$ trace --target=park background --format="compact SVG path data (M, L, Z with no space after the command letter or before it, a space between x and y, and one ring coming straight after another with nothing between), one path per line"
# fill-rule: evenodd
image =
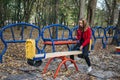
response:
M21 22L26 22L33 23L40 26L41 27L45 25L56 23L58 23L71 26L76 25L79 19L82 18L86 18L88 21L91 27L93 27L97 25L107 27L108 25L112 25L116 26L116 25L118 22L120 6L119 0L0 0L0 15L1 20L0 21L0 25L1 27L8 24L12 23Z
M6 25L13 23L24 22L34 24L42 28L47 25L53 24L57 24L55 23L66 25L71 28L77 25L79 19L84 17L85 18L86 18L89 23L90 27L100 26L104 27L104 28L108 26L116 26L120 31L120 0L0 0L0 27L1 28ZM99 72L93 75L93 74L88 75L84 73L84 70L75 74L74 73L75 71L72 72L72 67L70 70L66 71L63 70L58 79L62 79L65 80L66 78L75 79L77 78L83 80L91 79L92 80L102 80L107 79L114 80L112 79L119 80L120 78L119 74L120 72L119 55L112 54L114 50L115 52L115 46L117 45L109 45L106 49L102 49L101 46L101 41L100 43L96 45L95 50L91 55L91 59L92 63L94 69L98 70ZM37 75L42 73L41 71L42 71L43 66L42 66L38 68L32 67L26 64L24 55L25 53L24 48L24 44L17 44L19 45L14 44L10 44L10 46L6 53L5 57L4 58L4 63L0 64L0 78L3 79L9 79L13 80L17 77L19 79L23 73L26 74L21 77L23 77L27 79L37 79L37 78L33 76L36 75L40 78L46 79L53 79L51 77L53 73L53 68L55 64L54 62L52 68L51 66L51 71L44 75L45 76ZM78 64L82 64L83 65L79 65L81 71L83 67L80 66L85 66L84 64L84 60L79 60ZM33 74L31 78L27 73L29 73ZM104 74L108 74L110 76L105 77ZM0 47L2 50L2 43L0 43ZM27 65L27 70L23 70L25 69ZM49 47L47 51L49 51ZM25 77L27 74L27 78ZM116 42L113 43L117 44ZM109 72L104 72L107 71Z

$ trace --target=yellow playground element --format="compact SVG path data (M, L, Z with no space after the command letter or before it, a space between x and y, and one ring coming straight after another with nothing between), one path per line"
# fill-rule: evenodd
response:
M92 39L90 39L89 50L90 51L91 51Z
M36 53L35 40L33 39L27 39L26 44L25 42L26 54L26 58L29 59L33 59L34 56L35 58Z

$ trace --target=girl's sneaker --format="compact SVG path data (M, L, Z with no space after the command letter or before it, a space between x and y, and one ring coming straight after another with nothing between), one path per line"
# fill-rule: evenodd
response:
M92 66L88 67L87 71L88 73L92 71L92 67L90 67Z

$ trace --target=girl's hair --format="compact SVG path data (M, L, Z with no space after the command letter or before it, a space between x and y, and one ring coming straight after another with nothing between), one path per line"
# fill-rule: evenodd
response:
M82 21L83 27L80 27L80 24L79 27L84 33L85 30L88 26L88 24L86 20L82 18L78 21L81 21ZM78 22L78 23L79 23L80 22Z

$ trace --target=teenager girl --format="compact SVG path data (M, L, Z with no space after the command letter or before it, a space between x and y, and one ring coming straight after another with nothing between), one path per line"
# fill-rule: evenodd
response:
M78 23L80 23L78 25L79 27L76 32L77 32L76 37L77 41L78 39L79 41L80 42L73 46L74 47L70 50L81 50L82 52L82 54L79 54L78 57L80 58L84 58L88 66L88 71L89 73L92 69L91 64L88 53L89 53L89 47L91 35L92 33L91 34L91 29L89 25L88 25L86 20L84 19L80 19ZM74 60L74 55L70 55L70 58Z

